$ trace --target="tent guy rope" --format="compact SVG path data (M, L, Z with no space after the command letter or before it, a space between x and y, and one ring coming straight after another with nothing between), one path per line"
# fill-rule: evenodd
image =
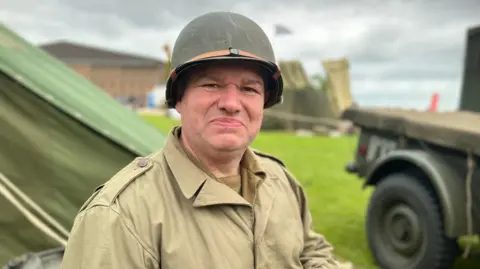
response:
M22 213L27 220L44 233L62 245L66 246L69 234L67 230L62 226L52 217L33 201L25 194L12 183L4 174L0 173L0 194L4 197ZM55 227L61 234L58 233L51 229L48 224L43 221L37 216L27 209L15 195L19 196L22 200L42 217L51 225Z

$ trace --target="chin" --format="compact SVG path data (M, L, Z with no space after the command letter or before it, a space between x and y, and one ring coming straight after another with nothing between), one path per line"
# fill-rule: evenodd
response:
M221 135L218 135L210 138L210 144L215 148L218 150L223 151L231 151L240 149L245 147L247 143L246 144L246 140L232 134L225 134Z

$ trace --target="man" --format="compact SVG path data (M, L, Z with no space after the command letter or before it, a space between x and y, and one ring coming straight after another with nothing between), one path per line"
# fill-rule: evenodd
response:
M326 269L341 268L332 253L332 247L323 237L312 230L312 221L304 191L280 160L248 148L260 130L264 110L280 102L282 95L282 79L268 38L258 25L246 17L231 12L212 12L196 18L183 29L175 43L172 59L172 71L167 82L166 99L169 107L175 107L181 115L182 126L172 130L163 149L145 158L139 158L124 168L95 193L82 207L74 223L64 257L62 269L90 268L149 268L180 269L193 268L204 269L322 268Z

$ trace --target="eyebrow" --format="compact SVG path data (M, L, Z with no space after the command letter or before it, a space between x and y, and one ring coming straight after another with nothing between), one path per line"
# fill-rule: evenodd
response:
M261 80L255 79L245 79L241 81L245 84L251 85L252 84L257 84L261 86L263 86L263 82Z
M198 81L203 80L209 79L210 80L219 81L222 79L219 77L217 77L213 75L202 73L201 73L192 77L192 83L198 83ZM263 82L261 80L249 78L246 78L241 81L243 82L241 83L250 85L253 84L257 84L263 86Z

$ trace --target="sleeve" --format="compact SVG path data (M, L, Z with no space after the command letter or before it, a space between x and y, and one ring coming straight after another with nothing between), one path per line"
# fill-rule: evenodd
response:
M308 207L308 201L304 190L295 178L288 170L284 169L288 179L294 191L298 201L303 223L304 237L304 248L300 258L302 264L304 269L311 269L315 268L328 269L340 269L344 267L335 259L333 253L333 246L327 241L323 235L314 231L313 226L311 213Z
M159 261L155 254L148 250L140 241L136 235L126 224L120 215L110 207L106 206L95 206L80 213L75 220L65 251L62 263L61 269L85 269L98 268L107 269L136 268L159 269Z

